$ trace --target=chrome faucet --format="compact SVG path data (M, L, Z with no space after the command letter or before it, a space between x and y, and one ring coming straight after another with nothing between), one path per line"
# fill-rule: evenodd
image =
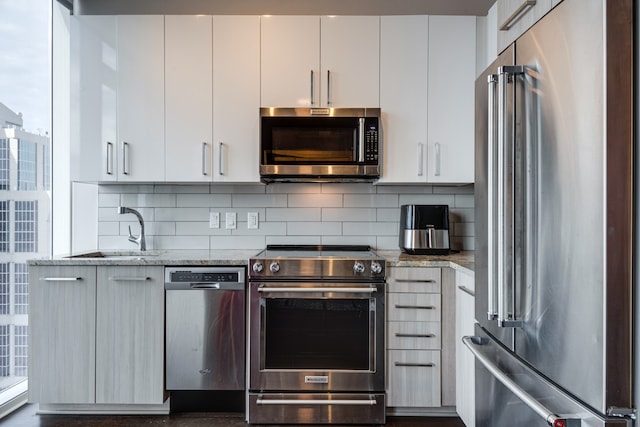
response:
M119 206L118 211L119 214L124 214L129 213L134 214L137 218L140 224L141 230L139 236L134 236L131 231L131 227L129 225L129 235L128 239L130 242L138 244L140 251L146 251L146 245L144 227L144 221L140 213L136 210L131 208Z

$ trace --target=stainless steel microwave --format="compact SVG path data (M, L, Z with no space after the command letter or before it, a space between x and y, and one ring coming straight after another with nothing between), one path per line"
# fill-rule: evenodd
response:
M261 150L260 173L262 182L333 182L374 181L380 177L380 167L382 142L380 136L380 108L261 108Z

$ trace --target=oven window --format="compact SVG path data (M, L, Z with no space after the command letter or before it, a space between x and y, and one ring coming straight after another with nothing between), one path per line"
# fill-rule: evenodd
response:
M372 346L370 342L372 324L370 324L370 299L267 299L264 329L265 349L264 369L324 369L369 370L370 350Z

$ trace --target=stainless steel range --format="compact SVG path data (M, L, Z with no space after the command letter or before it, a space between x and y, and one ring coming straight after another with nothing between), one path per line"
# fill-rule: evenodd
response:
M385 359L384 355L385 307L385 261L367 246L269 246L249 261L249 393L248 422L262 424L281 424L294 423L311 424L328 423L345 424L358 423L381 424L385 422Z

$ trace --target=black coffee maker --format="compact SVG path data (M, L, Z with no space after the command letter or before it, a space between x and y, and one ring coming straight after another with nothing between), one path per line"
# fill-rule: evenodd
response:
M449 214L448 205L401 205L401 212L399 238L399 246L402 251L411 254L447 255L451 252L450 246L449 225Z

